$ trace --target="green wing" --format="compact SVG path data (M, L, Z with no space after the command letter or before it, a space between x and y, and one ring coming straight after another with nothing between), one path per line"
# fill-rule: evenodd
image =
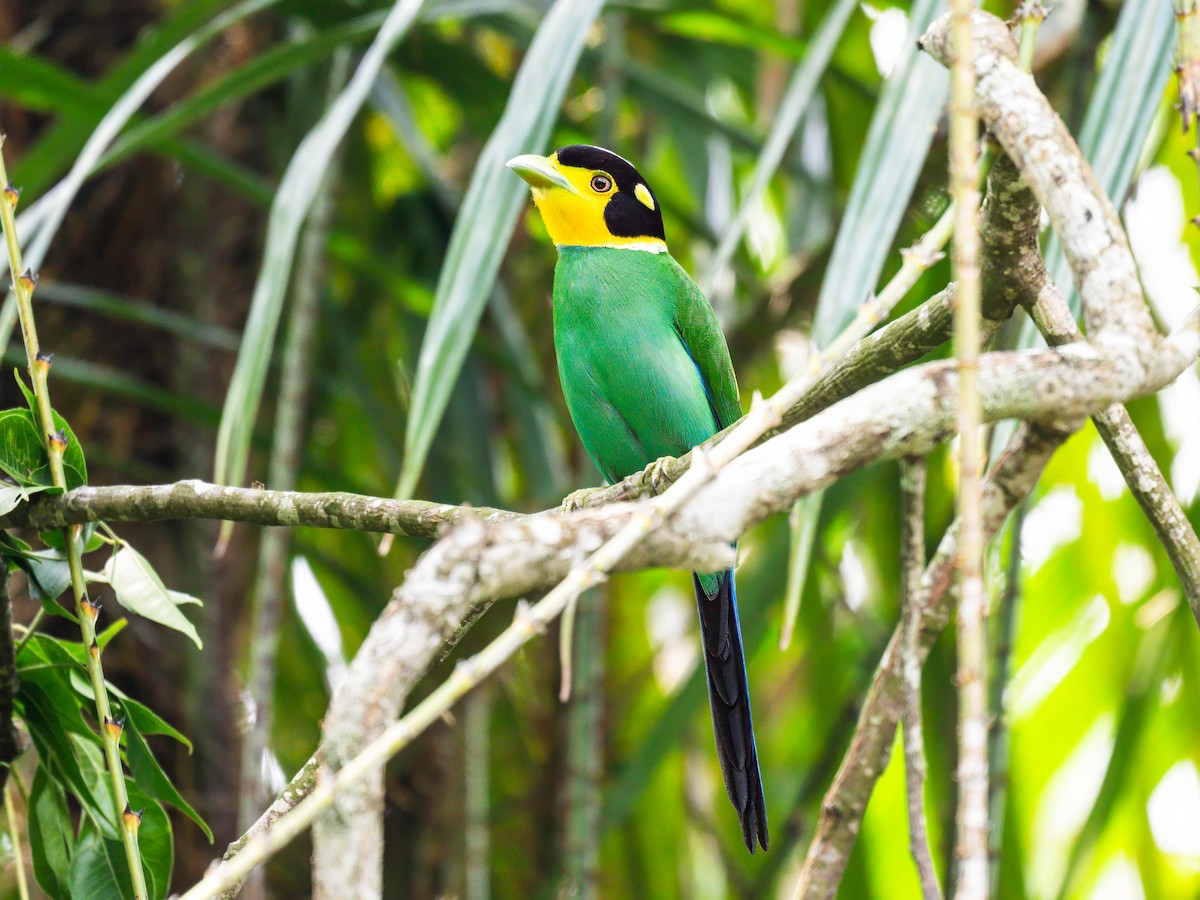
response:
M675 316L675 323L681 340L696 364L703 380L716 418L722 430L742 417L742 411L736 377L724 336L712 307L691 278L680 268L682 284L687 288L680 293Z

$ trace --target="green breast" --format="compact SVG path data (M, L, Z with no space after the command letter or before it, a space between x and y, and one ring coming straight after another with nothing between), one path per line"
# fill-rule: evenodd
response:
M612 482L641 469L661 456L679 456L719 430L702 377L679 334L677 310L695 291L686 274L668 254L608 248L560 247L554 282L554 334L559 373L568 408L584 446L604 476Z

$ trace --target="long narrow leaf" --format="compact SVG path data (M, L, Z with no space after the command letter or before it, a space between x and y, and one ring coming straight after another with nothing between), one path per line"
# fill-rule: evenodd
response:
M701 290L707 295L711 294L713 286L727 266L743 234L755 207L778 169L787 148L809 106L819 82L827 67L839 40L857 4L856 0L839 0L836 6L830 10L815 36L803 61L797 66L777 111L772 126L756 163L751 183L731 224L724 231L708 267L700 279Z
M306 136L289 163L275 197L269 217L266 246L237 363L226 398L218 435L214 479L220 483L240 483L245 473L254 421L257 415L298 238L331 157L357 115L392 48L408 30L425 0L397 0L351 79L321 121Z
M419 358L407 424L405 457L396 491L398 497L408 497L414 490L497 273L505 249L527 194L526 186L503 166L510 157L545 145L591 26L603 6L603 0L557 0L537 31L516 78L502 117L483 149L452 234L436 292L434 306Z
M916 40L944 5L945 0L917 0L912 10L905 52L885 85L869 129L866 142L816 306L811 337L818 347L827 345L846 326L877 283L931 143L937 121L943 109L949 79L946 70L916 48Z
M147 69L118 100L96 128L67 176L50 192L30 208L18 221L18 229L29 239L31 223L36 219L39 225L24 255L26 267L36 271L44 259L48 248L81 186L95 168L102 154L129 120L157 87L187 56L230 26L251 14L272 5L278 0L247 0L210 22L176 45ZM0 311L0 347L7 346L16 319L16 297L10 290Z
M883 89L869 129L866 143L816 306L811 337L817 347L829 344L846 326L877 283L928 151L948 87L947 71L916 49L916 40L944 5L945 0L917 0L911 13L905 51ZM785 648L790 641L811 554L811 544L823 502L823 490L795 503L792 516L792 543L782 644Z

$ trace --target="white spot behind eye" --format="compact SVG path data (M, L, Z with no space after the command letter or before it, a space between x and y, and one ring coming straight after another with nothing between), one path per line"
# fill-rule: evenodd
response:
M655 209L656 205L653 197L646 185L639 182L634 189L634 195L642 204L652 211Z

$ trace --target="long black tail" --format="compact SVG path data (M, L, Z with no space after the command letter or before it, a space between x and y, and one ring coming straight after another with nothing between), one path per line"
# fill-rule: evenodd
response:
M756 840L766 851L769 841L767 819L754 735L733 574L732 569L719 574L693 575L702 632L709 697L718 754L728 795L740 817L744 840L751 853L756 850Z

